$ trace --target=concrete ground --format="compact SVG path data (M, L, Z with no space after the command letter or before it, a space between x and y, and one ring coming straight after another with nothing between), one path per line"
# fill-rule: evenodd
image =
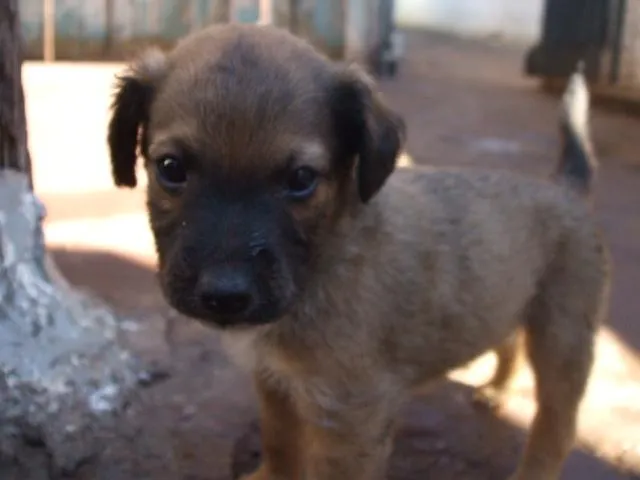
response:
M62 271L72 283L92 291L138 322L134 339L137 350L157 364L157 380L130 402L113 431L105 433L105 450L64 477L74 479L222 480L250 467L257 459L254 403L248 380L229 364L219 349L216 334L173 314L163 302L154 279L153 248L144 213L143 191L117 191L111 187L105 139L110 83L121 65L28 63L24 68L31 150L35 164L35 187L49 210L46 226L47 241ZM534 81L521 77L523 51L503 45L460 40L429 33L410 33L407 54L398 78L381 83L391 104L405 115L409 129L408 153L416 162L438 166L481 166L510 169L543 176L552 170L558 148L556 134L557 100L539 92ZM564 478L571 480L640 479L640 248L640 119L595 109L592 129L602 165L597 194L597 212L613 250L616 272L610 323L600 334L596 367L580 418L580 445L568 461ZM443 479L504 479L514 466L533 410L531 378L524 367L504 412L498 416L472 409L469 386L483 381L493 360L487 356L468 368L453 373L450 380L429 396L415 401L406 411L389 472L393 480Z

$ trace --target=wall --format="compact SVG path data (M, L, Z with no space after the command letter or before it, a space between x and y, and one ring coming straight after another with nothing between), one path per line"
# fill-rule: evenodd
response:
M480 36L498 35L517 41L532 43L537 40L540 32L544 5L544 0L396 0L396 20L400 26L416 27L437 29L463 35Z

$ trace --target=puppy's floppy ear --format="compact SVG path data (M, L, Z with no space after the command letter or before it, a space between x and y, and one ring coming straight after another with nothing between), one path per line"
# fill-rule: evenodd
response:
M337 76L337 82L333 84L330 98L336 134L345 155L358 158L357 171L358 192L362 202L366 203L380 190L395 167L397 157L403 145L405 137L405 124L402 118L385 105L380 95L375 89L374 82L361 69L351 66L340 71Z
M163 53L158 50L154 49L148 51L130 65L126 72L117 78L112 107L112 113L108 129L108 145L110 153L113 180L116 186L136 187L137 182L135 170L140 135L148 122L149 110L157 82L164 73L166 68L166 59Z

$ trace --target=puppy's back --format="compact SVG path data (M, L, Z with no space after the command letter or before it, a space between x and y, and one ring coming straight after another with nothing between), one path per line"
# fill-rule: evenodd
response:
M570 237L593 246L594 239L599 238L598 227L591 214L589 207L577 193L543 179L533 178L504 171L487 171L472 169L450 170L431 170L417 168L399 170L393 174L381 198L390 235L399 235L407 229L416 235L402 240L413 244L401 250L407 251L438 252L439 260L450 266L453 272L461 278L470 277L459 269L473 268L478 276L501 286L521 274L525 285L521 288L530 288L546 267L563 241ZM515 281L512 288L518 288Z

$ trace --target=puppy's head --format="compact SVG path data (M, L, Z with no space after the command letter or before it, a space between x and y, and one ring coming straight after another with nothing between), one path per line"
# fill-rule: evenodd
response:
M355 69L333 65L304 42L283 31L267 27L230 25L213 26L187 38L167 55L154 51L140 57L118 81L108 135L114 181L118 186L136 186L135 166L138 153L144 160L148 178L148 209L159 260L159 277L166 298L181 313L221 326L254 325L271 322L282 316L302 292L323 247L324 241L352 203L369 203L393 170L404 133L403 121L384 106L365 76Z

